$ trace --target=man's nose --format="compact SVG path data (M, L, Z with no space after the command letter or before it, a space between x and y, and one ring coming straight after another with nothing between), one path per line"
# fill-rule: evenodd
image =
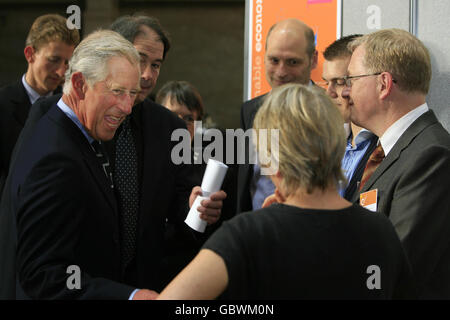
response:
M278 77L284 77L288 74L287 69L287 67L285 63L284 62L280 62L276 67L276 68L275 72Z
M133 97L129 94L127 93L120 97L120 103L118 104L121 111L127 115L131 113L134 103L135 97Z
M147 81L152 80L153 76L152 72L151 71L151 66L150 64L146 64L141 70L141 78Z
M60 77L64 77L65 73L68 68L68 64L64 63L66 62L61 62L61 63L56 70L56 74Z
M334 85L329 84L327 87L326 92L330 97L334 99L338 97L337 93L334 87L332 86Z
M341 94L342 98L346 98L346 99L350 98L351 88L352 87L345 86L342 91Z

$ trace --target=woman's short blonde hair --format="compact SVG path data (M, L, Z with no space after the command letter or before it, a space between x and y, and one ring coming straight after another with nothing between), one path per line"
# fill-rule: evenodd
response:
M256 115L253 127L256 131L256 137L260 135L260 129L278 129L279 139L277 145L270 143L257 146L258 153L261 157L261 147L267 148L267 152L278 165L278 169L283 178L281 188L286 196L301 188L309 193L318 188L324 190L344 179L341 169L341 161L345 150L346 140L343 119L339 111L324 91L311 86L306 86L298 84L287 84L271 90Z

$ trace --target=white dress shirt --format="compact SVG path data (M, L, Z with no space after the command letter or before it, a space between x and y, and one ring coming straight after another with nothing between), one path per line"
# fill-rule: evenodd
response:
M380 139L381 144L386 157L401 136L409 127L409 126L423 114L429 110L427 103L425 103L409 112L399 119L387 129Z

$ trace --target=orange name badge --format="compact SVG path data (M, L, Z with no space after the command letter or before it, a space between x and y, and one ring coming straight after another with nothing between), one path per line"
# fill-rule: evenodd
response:
M377 209L377 189L374 189L360 194L360 205L365 208L371 211L374 211L374 213Z

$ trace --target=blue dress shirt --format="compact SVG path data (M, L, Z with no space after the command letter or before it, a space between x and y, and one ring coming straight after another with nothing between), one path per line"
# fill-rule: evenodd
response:
M344 196L348 183L351 179L359 163L363 157L367 150L370 144L371 138L375 135L366 129L362 129L358 134L355 139L355 147L352 146L352 133L348 138L345 153L343 158L341 167L346 178L347 182L344 186L340 186L339 191L340 195Z

